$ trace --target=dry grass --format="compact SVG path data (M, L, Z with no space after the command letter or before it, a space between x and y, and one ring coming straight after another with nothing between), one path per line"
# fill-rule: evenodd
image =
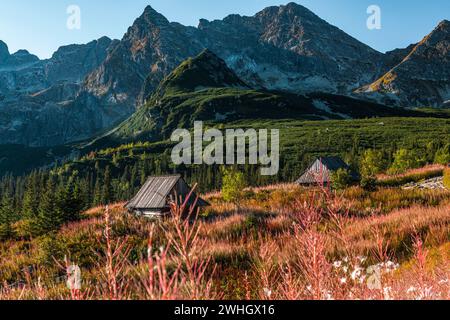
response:
M249 195L241 204L238 213L233 205L223 202L218 194L208 196L213 205L204 216L200 217L191 209L173 204L171 219L156 222L128 215L121 204L88 210L85 220L65 226L53 237L0 243L0 278L4 284L0 292L0 299L265 299L449 299L449 280L450 212L449 193L430 193L422 191L402 191L398 189L383 189L370 193L354 187L339 195L324 188L314 190L299 188L291 185L248 190ZM82 268L83 288L76 291L68 290L65 283L66 266L72 263ZM367 207L381 209L368 211Z
M433 164L435 165L430 165L421 168L408 170L408 171L402 174L392 175L382 174L377 177L379 185L384 186L399 186L404 185L408 183L421 181L437 177L442 176L444 172L445 166L441 165Z
M445 166L437 164L432 164L434 165L429 165L424 167L415 169L411 169L406 172L402 174L393 175L381 174L377 176L377 179L381 181L397 178L398 179L406 177L413 175L418 175L436 172L440 172L441 174L445 167Z

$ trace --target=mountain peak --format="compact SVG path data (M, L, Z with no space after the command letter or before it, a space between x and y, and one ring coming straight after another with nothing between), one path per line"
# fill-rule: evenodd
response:
M417 44L406 49L401 49L391 53L395 60L399 63L375 82L362 88L357 92L375 92L390 95L389 99L395 96L395 104L411 107L434 106L438 107L443 105L448 99L449 78L450 62L449 58L450 48L450 22L443 19L433 31L426 36ZM397 59L408 51L411 52L401 59Z
M302 11L311 12L310 10L303 6L295 2L291 2L283 6L280 6L280 8L284 8L293 10Z
M142 13L141 18L145 19L147 22L151 22L158 25L167 24L170 22L161 14L154 9L149 4L144 10L143 15Z
M294 2L291 2L285 5L267 7L257 14L256 15L256 16L267 15L273 15L280 16L278 15L295 16L299 16L304 17L308 16L313 17L311 16L317 17L314 13L307 8L299 4Z
M445 57L449 51L450 35L450 23L448 20L444 20L439 23L437 27L420 42L418 44L415 49L412 53L416 53L423 54L425 49L432 47L436 49L438 54L440 51ZM424 53L428 54L427 52Z
M149 14L156 13L158 12L154 9L153 8L151 5L147 5L144 9L144 14Z
M0 63L4 62L10 55L8 47L5 42L4 42L0 40Z
M199 63L197 62L203 61L210 62L213 60L219 60L223 62L217 55L210 50L211 49L205 48L200 54L193 58L192 59L193 61Z
M433 31L431 34L435 34L436 33L440 34L444 34L444 37L448 38L448 34L450 33L450 21L448 20L442 20L438 25Z
M0 64L7 64L13 66L17 66L25 64L32 63L39 61L38 57L32 54L31 54L26 50L22 49L12 54L10 54L7 46L4 42L0 41Z
M438 26L440 27L449 28L450 26L450 21L445 19L441 21Z
M21 49L19 50L12 55L17 56L23 56L30 55L30 52L29 51L24 49Z
M426 38L431 36L435 34L442 34L442 33L446 34L450 33L450 21L448 20L442 20Z
M93 41L100 43L105 43L105 42L109 43L113 41L112 39L106 36L103 36L98 39Z
M165 93L169 91L176 92L195 91L207 88L238 87L248 87L245 83L237 77L237 75L227 66L225 62L209 49L205 49L198 55L185 61L179 66L162 82L160 87L158 90L158 94Z

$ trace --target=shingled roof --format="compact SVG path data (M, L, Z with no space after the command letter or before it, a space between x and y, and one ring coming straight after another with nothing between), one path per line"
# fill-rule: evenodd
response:
M329 183L331 179L331 172L334 172L340 169L350 170L349 165L344 162L340 157L321 157L316 159L312 164L305 172L296 182L298 184L315 184L323 182L324 183ZM358 178L358 174L351 171L352 179L357 180Z
M167 208L169 203L170 198L175 196L184 198L190 193L191 189L180 175L171 175L169 176L156 176L148 178L144 185L132 200L127 203L126 208L132 210L162 210ZM199 198L197 202L197 206L205 206L209 205L207 202ZM193 204L197 196L193 194L190 200L190 204Z
M349 168L348 164L343 161L340 157L335 157L324 157L320 158L321 161L323 165L331 171L335 171L341 169L349 169Z

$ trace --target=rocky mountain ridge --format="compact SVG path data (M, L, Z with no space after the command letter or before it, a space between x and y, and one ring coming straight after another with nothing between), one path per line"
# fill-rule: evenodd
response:
M450 21L444 20L433 31L417 44L409 47L407 52L403 51L402 54L407 53L393 68L376 81L358 90L358 93L366 94L366 98L371 98L380 102L398 106L411 107L430 106L439 107L449 103L450 99Z
M394 108L337 95L320 93L311 93L306 95L253 89L240 79L233 70L228 67L225 62L211 51L207 49L197 56L183 62L163 80L148 101L142 106L128 119L107 135L93 142L100 148L135 141L157 141L169 139L172 132L178 128L190 129L196 120L204 121L212 126L235 121L248 120L255 121L277 119L317 120L366 118L376 116L406 116L415 113L399 108Z
M73 45L61 47L50 59L41 60L23 50L11 55L6 44L0 42L0 143L17 144L40 146L62 144L82 136L83 124L90 121L90 115L81 112L72 106L72 101L78 96L84 78L105 60L109 46L113 43L109 38L104 37L84 45ZM79 123L73 123L74 119L78 119Z
M358 41L320 18L308 9L295 3L279 6L269 7L252 16L230 15L222 20L208 21L202 19L197 27L188 27L168 20L149 6L127 31L121 41L102 38L85 45L66 46L57 51L51 59L42 62L25 51L10 55L5 44L0 42L0 144L20 144L36 146L56 145L90 138L124 120L132 114L155 92L161 81L186 59L197 55L208 47L249 87L260 90L273 90L296 94L303 94L317 91L375 100L388 104L411 106L421 104L437 106L445 103L448 92L447 66L448 56L448 39L444 32L438 32L441 36L431 36L417 45L383 54ZM422 79L412 76L416 71L427 76ZM394 69L397 82L379 79L391 79Z

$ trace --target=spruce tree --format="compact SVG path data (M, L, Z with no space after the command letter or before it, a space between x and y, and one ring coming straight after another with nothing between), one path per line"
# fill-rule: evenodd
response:
M105 171L101 196L101 203L105 205L106 204L110 203L114 200L113 195L110 167L108 166L107 166Z
M57 188L56 197L56 211L57 211L62 223L79 220L80 214L82 210L83 206L80 190L73 180L73 178L70 178L66 185L62 184Z
M98 205L102 204L102 194L101 181L99 176L97 173L97 177L95 183L94 190L93 205Z
M14 218L14 211L12 202L12 198L7 194L4 194L1 201L0 206L0 239L6 239L11 238L13 234L12 225L15 219Z
M27 183L23 200L23 205L22 214L25 219L32 219L36 217L38 213L38 197L37 180L36 182L37 177L33 173L29 178Z
M79 179L78 184L79 195L81 206L81 212L90 208L92 204L91 193L90 187L90 183L88 178L84 179Z
M55 184L51 176L48 181L44 192L41 199L38 210L37 225L38 229L40 233L45 234L57 230L61 226L63 222L63 218L61 212L56 204L55 188Z

